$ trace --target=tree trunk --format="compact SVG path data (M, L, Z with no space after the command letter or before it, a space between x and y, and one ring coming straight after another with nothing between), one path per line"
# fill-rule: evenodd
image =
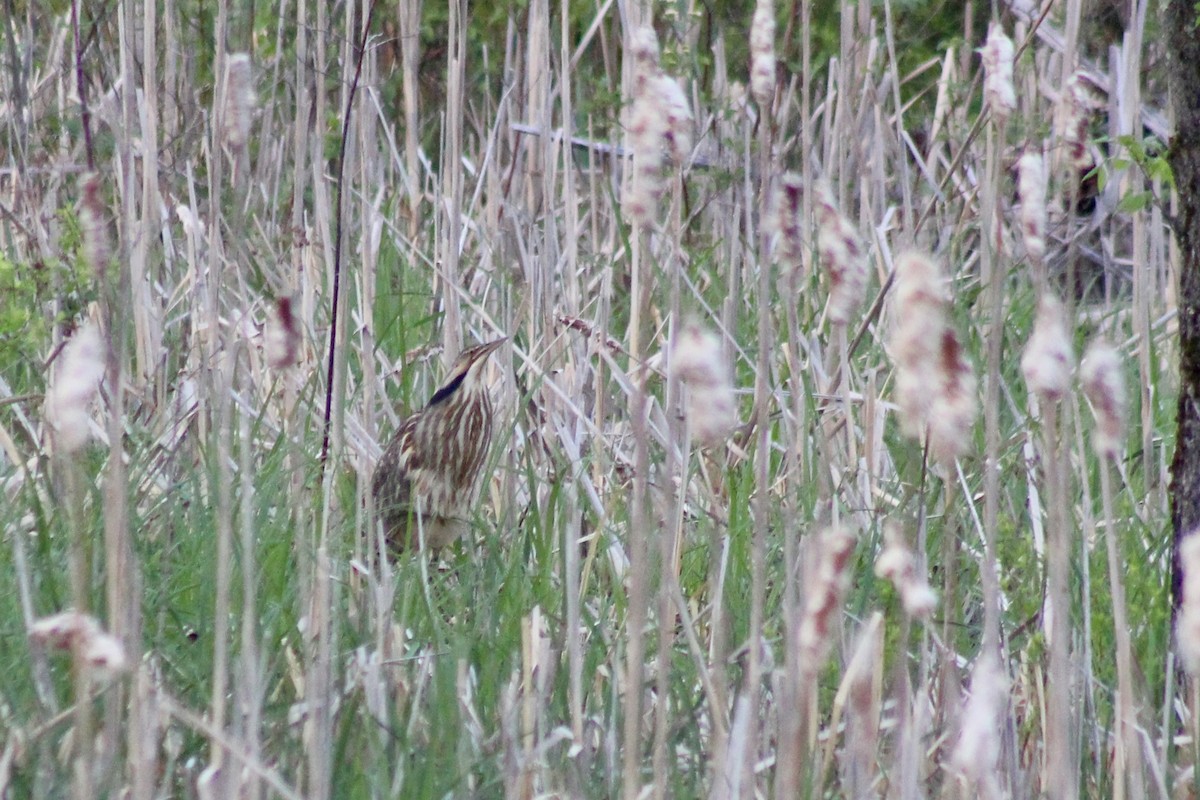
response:
M1193 0L1170 0L1165 14L1170 40L1169 77L1176 124L1168 155L1178 193L1178 209L1175 232L1180 252L1178 302L1179 352L1179 387L1176 442L1170 488L1174 540L1171 585L1172 610L1177 610L1181 601L1182 575L1179 562L1179 545L1183 537L1200 527L1200 47L1199 12Z

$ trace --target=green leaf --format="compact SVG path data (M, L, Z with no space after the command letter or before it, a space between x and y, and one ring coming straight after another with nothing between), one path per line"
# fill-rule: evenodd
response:
M1117 211L1121 212L1130 213L1140 211L1147 207L1151 199L1151 194L1148 192L1137 192L1129 194L1122 198L1118 205Z

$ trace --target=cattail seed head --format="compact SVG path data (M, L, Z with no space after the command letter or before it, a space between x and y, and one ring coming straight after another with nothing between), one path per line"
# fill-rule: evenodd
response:
M1043 159L1039 152L1027 150L1018 161L1018 194L1020 202L1019 222L1026 250L1032 262L1041 264L1045 255L1046 189L1046 178Z
M634 63L633 98L628 124L633 158L633 173L628 192L623 199L624 211L635 224L644 225L653 221L663 188L663 147L667 148L676 164L684 164L690 156L692 145L692 115L684 92L676 81L662 73L658 61L658 44L653 29L647 27L635 32L630 40Z
M875 565L875 574L890 581L899 593L905 613L912 617L925 618L932 612L937 602L936 594L919 572L916 560L904 541L898 526L893 523L886 523L884 530L885 545Z
M291 297L282 297L277 299L276 306L268 317L264 330L264 349L268 365L273 369L282 370L296 363L300 342L300 335L298 325L293 312Z
M828 273L830 282L828 311L831 321L837 324L846 324L862 300L867 280L867 268L864 250L855 228L839 210L828 185L821 185L816 194L815 214L818 227L818 250L822 261Z
M1051 293L1046 291L1040 300L1034 329L1021 360L1021 368L1028 388L1031 392L1048 401L1060 401L1068 388L1074 361L1074 355L1063 304Z
M776 59L774 45L776 23L773 0L757 0L750 32L751 66L751 91L760 108L769 110L773 104L776 85Z
M798 664L807 675L820 671L831 643L833 627L837 622L843 596L848 583L848 566L857 541L850 530L844 527L833 527L825 530L812 545L818 548L816 573L809 582L797 638L799 653Z
M788 277L794 277L803 271L804 247L802 217L803 182L797 173L788 172L781 177L776 188L774 200L772 204L772 217L771 226L778 235L778 258Z
M29 628L29 638L34 642L53 649L71 650L78 652L92 679L105 683L129 668L124 648L118 639L103 630L95 618L74 610L68 610L36 621Z
M631 39L631 54L634 60L635 76L635 81L645 80L657 71L659 64L659 47L656 33L652 27L646 26L633 32Z
M896 398L903 432L916 438L927 432L929 450L938 460L952 460L966 452L977 411L976 380L956 333L946 318L946 295L938 265L930 257L909 251L900 255L895 264L895 305L898 321L889 342L889 348L896 365Z
M89 421L89 407L96 395L105 370L105 348L97 328L92 323L84 323L66 344L59 357L59 363L47 392L45 415L50 428L53 447L58 453L67 454L77 452L86 444L90 436Z
M985 99L993 115L1002 120L1007 119L1016 108L1016 99L1013 83L1013 66L1015 50L1012 40L1005 34L1001 25L994 21L990 26L985 46L980 50L985 72L984 89Z
M104 204L100 197L100 176L95 173L87 173L81 177L79 184L80 198L78 217L80 223L82 254L86 262L99 278L103 279L112 256L112 252Z
M1088 151L1088 136L1090 116L1094 103L1090 93L1085 86L1081 74L1077 72L1070 77L1063 88L1057 108L1058 132L1064 144L1066 161L1077 170L1092 165L1092 158Z
M996 776L1001 747L1000 736L1008 693L1007 680L991 654L980 657L973 670L969 697L964 710L958 740L954 747L952 761L955 770L978 788L978 796L998 796Z
M970 433L978 412L977 384L972 368L953 328L947 325L943 330L935 369L931 376L933 380L933 395L928 420L928 443L931 454L940 461L947 462L966 454L970 444Z
M1095 339L1089 347L1080 366L1080 377L1083 389L1096 417L1096 429L1093 435L1093 445L1101 456L1116 457L1119 453L1125 438L1126 430L1127 403L1120 356L1110 344L1102 339Z
M1182 591L1182 601L1176 625L1177 645L1184 668L1194 677L1200 676L1200 533L1194 531L1183 538L1179 545L1180 564L1183 572Z
M685 411L692 436L703 445L714 445L725 439L737 423L737 408L731 374L718 336L694 323L687 323L679 333L670 357L670 371L688 388Z
M257 100L253 85L252 65L249 54L244 53L234 53L227 58L223 131L225 145L235 152L241 151L247 143Z
M920 437L924 432L932 399L928 387L928 370L937 360L945 325L943 308L944 297L939 268L933 260L920 253L909 252L900 255L895 261L895 292L894 299L898 320L890 341L890 347L896 366L896 397L903 431L910 437Z
M654 82L654 90L658 97L666 116L665 137L667 147L672 159L678 167L686 164L691 154L692 146L692 129L693 119L689 104L682 88L676 79L661 73Z

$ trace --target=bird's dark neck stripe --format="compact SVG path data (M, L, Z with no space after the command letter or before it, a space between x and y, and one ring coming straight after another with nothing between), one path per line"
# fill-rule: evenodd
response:
M428 406L433 406L445 400L453 394L462 384L466 376L465 371L458 375L434 394L429 401Z

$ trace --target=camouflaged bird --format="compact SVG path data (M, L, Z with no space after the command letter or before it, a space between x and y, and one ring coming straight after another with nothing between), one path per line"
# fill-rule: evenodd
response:
M383 522L388 544L398 552L412 547L436 549L449 545L469 529L469 518L478 495L481 475L491 441L494 416L489 391L482 376L488 356L507 340L503 338L464 350L453 364L442 386L435 392L425 407L406 418L388 443L375 470L372 487L376 510Z

